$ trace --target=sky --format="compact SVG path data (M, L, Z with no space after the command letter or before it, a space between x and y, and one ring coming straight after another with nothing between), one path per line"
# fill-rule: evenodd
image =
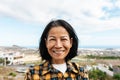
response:
M38 47L39 43L40 37L45 27L51 20L58 19L63 19L70 23L72 25L76 32L79 39L79 47L97 47L99 48L104 47L109 48L113 48L115 47L120 48L120 0L0 0L0 46L10 46L14 45L23 46L31 46Z

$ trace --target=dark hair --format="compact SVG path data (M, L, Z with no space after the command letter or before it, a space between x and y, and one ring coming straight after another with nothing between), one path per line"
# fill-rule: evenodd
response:
M73 43L71 48L68 54L65 59L66 61L70 60L74 57L77 56L78 42L78 38L74 30L70 24L64 20L58 19L59 20L54 20L49 23L48 24L45 28L41 36L39 46L39 51L42 58L42 60L47 60L51 61L52 57L50 56L46 47L45 39L47 39L48 35L49 32L51 28L55 27L60 26L66 29L69 34L70 38L74 39L73 40Z

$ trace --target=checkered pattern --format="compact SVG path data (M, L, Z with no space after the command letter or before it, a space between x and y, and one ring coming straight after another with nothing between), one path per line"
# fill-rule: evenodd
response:
M45 62L42 64L38 66L30 67L28 71L25 76L25 79L23 80L88 80L88 75L86 71L85 71L83 67L78 67L78 64L73 63L71 62L67 62L67 69L65 73L63 74L59 71L54 68L47 60L46 62Z

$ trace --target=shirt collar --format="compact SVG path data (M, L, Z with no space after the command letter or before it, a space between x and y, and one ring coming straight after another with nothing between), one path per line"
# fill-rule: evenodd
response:
M49 61L45 61L47 62L44 62L42 66L43 70L42 71L42 75L44 75L50 72L60 72L54 68ZM67 64L67 72L71 72L78 73L79 72L78 67L74 67L76 66L74 65L70 62L69 61L65 64Z

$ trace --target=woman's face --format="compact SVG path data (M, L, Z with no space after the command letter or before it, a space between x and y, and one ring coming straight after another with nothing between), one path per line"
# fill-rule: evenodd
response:
M70 40L69 33L65 30L67 29L62 28L64 27L59 26L51 28L48 34L47 40L46 41L46 45L48 52L52 58L52 62L55 63L61 63L65 62L65 58L68 54L70 50L70 49L72 46L72 37Z

